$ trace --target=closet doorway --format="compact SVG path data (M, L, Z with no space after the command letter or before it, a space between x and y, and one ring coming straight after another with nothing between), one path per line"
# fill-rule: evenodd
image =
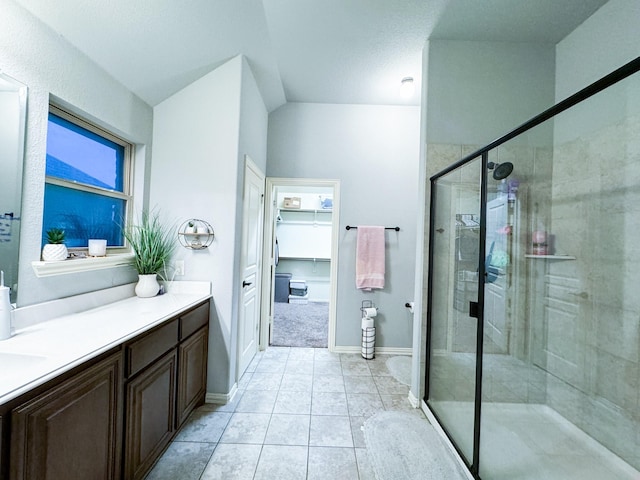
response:
M266 199L264 264L261 335L261 349L271 346L290 346L334 349L335 344L335 319L339 209L339 180L306 179L266 178Z

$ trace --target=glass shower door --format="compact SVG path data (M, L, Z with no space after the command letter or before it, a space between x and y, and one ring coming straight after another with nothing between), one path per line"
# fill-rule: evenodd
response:
M470 303L478 303L478 278L480 231L480 194L482 161L479 157L434 180L431 185L431 215L430 276L430 288L431 308L428 313L429 329L429 359L427 403L442 425L447 425L447 432L458 450L471 466L473 460L476 384L477 319L470 316Z
M479 450L479 476L484 480L532 480L597 479L636 480L640 478L640 307L638 292L640 280L639 242L640 230L640 76L632 75L487 152L489 156L513 167L507 176L497 180L492 172L487 178L486 241L487 252L494 244L493 262L500 273L495 282L484 283L482 363L482 396Z

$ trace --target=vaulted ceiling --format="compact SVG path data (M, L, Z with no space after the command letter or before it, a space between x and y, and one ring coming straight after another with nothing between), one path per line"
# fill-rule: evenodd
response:
M286 102L419 105L419 94L407 99L399 95L398 88L402 77L412 76L420 91L422 48L428 38L460 40L557 43L600 7L606 0L218 0L115 0L96 2L81 0L15 0L149 104L153 106L236 55L243 54L248 58L269 112Z

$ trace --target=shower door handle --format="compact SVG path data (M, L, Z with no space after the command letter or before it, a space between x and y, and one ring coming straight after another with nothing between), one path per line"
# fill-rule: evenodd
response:
M577 293L573 292L569 292L570 295L576 296L582 299L587 299L589 298L589 294L588 293L583 291L584 292Z
M479 307L478 302L470 301L469 304L469 316L475 318L479 318Z

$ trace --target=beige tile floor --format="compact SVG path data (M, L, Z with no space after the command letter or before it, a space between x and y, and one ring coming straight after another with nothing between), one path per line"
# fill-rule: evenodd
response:
M424 418L423 413L411 407L407 399L409 388L392 377L385 364L389 356L379 355L373 360L365 360L358 354L334 354L325 349L272 347L257 355L239 383L239 390L233 402L225 406L206 404L194 412L148 476L147 480L280 479L374 480L375 476L369 463L361 428L367 418L381 410L404 410Z

